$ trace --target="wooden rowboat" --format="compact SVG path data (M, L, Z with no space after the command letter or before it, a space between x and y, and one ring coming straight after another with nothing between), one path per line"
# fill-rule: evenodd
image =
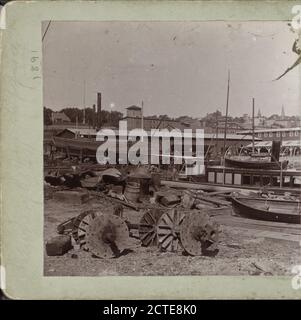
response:
M301 224L301 208L300 201L288 200L269 199L261 198L255 198L239 196L232 196L231 199L233 207L234 212L238 215L253 219L269 221L290 223Z

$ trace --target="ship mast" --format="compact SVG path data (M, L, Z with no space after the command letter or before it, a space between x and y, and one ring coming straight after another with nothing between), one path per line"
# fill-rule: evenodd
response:
M219 134L218 129L218 123L219 125L218 120L218 110L216 110L216 135L215 140L216 138L215 149L215 159L217 159L218 153L218 132Z
M226 145L227 128L228 118L228 113L229 101L230 83L230 70L228 70L228 78L227 93L226 110L226 115L224 131L223 151L223 184L225 184L225 163Z
M85 125L86 121L86 111L85 113L86 109L85 111L86 105L86 80L84 80L83 91L83 125Z
M227 94L226 111L226 115L224 131L224 136L223 149L223 153L225 157L226 147L226 141L227 131L228 115L229 99L230 82L230 69L228 72L228 79Z
M255 133L254 115L255 109L255 100L256 99L252 98L252 152L254 155L255 149L255 145L254 141Z
M141 106L141 128L143 131L144 127L144 118L143 113L144 109L143 111L144 106L144 102L142 99Z

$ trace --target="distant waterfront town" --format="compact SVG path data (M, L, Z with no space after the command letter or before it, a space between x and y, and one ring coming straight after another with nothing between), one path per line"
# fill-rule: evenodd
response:
M88 138L95 137L97 131L101 128L110 128L117 131L120 120L126 121L128 130L138 128L142 128L147 131L154 129L178 129L182 130L187 129L204 129L205 151L206 153L210 147L210 154L224 154L224 149L232 145L248 146L252 144L254 129L255 148L260 152L269 152L272 146L272 140L281 140L283 154L293 156L299 156L301 149L300 141L301 123L301 115L290 116L286 115L285 106L280 106L279 113L268 116L264 115L259 108L253 116L248 114L237 117L223 115L221 111L217 110L202 117L196 118L184 115L176 118L172 118L167 115L161 115L145 116L143 113L143 106L133 105L125 107L125 114L114 110L108 111L101 108L101 94L98 94L98 101L96 106L84 108L72 107L63 108L57 112L51 110L50 108L44 107L44 142L46 142L54 136L59 136L65 138L73 138L77 136L83 138ZM226 146L224 141L226 137Z

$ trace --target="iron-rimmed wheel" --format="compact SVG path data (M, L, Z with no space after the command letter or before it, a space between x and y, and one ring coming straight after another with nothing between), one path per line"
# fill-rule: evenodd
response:
M88 230L87 235L87 247L91 253L97 257L102 258L109 258L118 257L122 252L127 247L129 238L129 231L126 222L121 218L115 215L103 214L96 217L91 223Z
M180 232L180 237L181 243L185 251L189 254L195 256L199 256L208 253L208 249L213 253L217 248L219 237L220 230L217 222L211 220L208 214L204 212L200 211L192 211L185 216L181 225Z

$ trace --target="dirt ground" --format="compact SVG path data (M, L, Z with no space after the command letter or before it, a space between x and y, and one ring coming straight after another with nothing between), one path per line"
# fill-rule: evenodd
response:
M223 225L219 243L219 252L215 257L186 255L181 251L176 253L162 252L156 247L140 247L117 258L109 259L94 258L90 253L83 250L72 250L62 256L48 256L44 250L44 276L92 276L133 275L137 276L156 275L172 276L179 275L292 275L291 270L294 265L301 264L301 248L298 243L273 239L259 238L242 228ZM82 205L72 205L48 199L45 203L44 222L44 247L48 239L57 235L56 229L58 224L77 215L85 210L93 208L105 212L113 211L113 204L110 200L93 199ZM129 209L124 209L124 216L133 223L137 223L142 214Z

